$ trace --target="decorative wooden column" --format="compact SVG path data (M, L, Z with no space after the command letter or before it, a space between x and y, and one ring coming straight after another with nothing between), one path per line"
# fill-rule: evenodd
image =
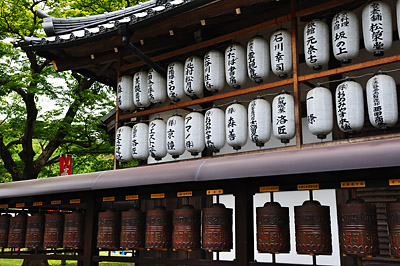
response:
M292 48L292 53L293 75L294 101L295 105L295 117L296 139L296 148L300 149L303 143L302 136L302 128L301 105L301 93L299 88L298 71L298 60L297 43L298 29L296 11L296 0L291 0L291 13L290 17L291 21Z

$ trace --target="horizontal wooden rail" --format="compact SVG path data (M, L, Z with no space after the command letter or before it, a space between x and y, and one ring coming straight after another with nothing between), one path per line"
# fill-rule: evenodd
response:
M288 85L293 83L293 79L291 77L290 79L282 80L270 83L260 85L253 87L242 89L237 90L225 93L215 95L198 99L166 106L146 110L134 113L120 115L120 120L125 120L131 118L143 116L172 110L190 106L205 103L223 99L247 94L260 91L278 87Z
M298 78L300 82L329 76L362 69L373 67L400 61L400 55L395 55L393 56L387 57L374 60L346 66L338 68L328 70L316 73L300 76Z

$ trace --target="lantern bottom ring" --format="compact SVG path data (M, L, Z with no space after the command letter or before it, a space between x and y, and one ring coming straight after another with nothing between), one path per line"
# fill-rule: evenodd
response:
M317 138L322 140L325 139L326 139L327 135L325 134L319 134L318 133Z
M281 73L280 75L279 73L279 78L281 79L285 79L289 76L285 73Z
M342 64L349 64L353 61L350 59L345 59L341 60Z
M376 57L380 56L378 57L383 56L384 56L384 51L374 51L374 56L378 56Z
M313 68L313 70L317 71L322 70L322 65L314 65Z

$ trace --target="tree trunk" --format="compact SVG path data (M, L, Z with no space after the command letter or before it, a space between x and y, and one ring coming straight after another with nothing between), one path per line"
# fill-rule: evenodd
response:
M40 260L36 260L24 259L24 261L22 265L23 266L49 266L48 261L45 259Z

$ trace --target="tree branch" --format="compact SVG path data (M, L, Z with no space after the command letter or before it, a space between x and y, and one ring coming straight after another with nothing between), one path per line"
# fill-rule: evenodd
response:
M54 136L49 142L43 151L35 161L34 165L36 173L39 173L40 169L44 166L56 149L64 142L64 138L67 136L67 132L68 128L72 123L77 113L79 108L82 104L83 97L83 92L87 90L91 87L94 82L93 79L84 78L78 74L73 72L72 75L78 80L79 84L75 95L76 97L74 101L70 106L64 117L61 122L60 126Z
M22 175L10 152L6 146L5 146L3 137L0 133L0 155L4 163L4 166L8 171L11 175L13 179L13 181L17 181L22 180Z

